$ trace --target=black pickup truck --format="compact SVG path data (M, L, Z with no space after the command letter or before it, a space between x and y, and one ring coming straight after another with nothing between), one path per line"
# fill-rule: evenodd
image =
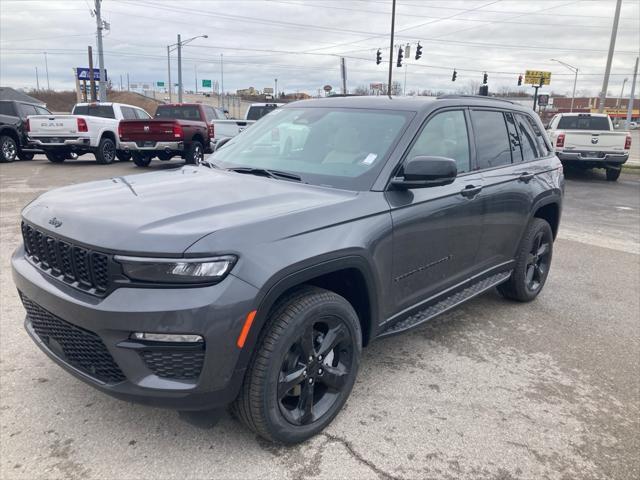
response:
M25 102L10 100L2 100L0 103L0 162L12 162L17 159L24 160L31 160L38 151L29 143L26 126L28 115L49 115L52 113L42 106Z

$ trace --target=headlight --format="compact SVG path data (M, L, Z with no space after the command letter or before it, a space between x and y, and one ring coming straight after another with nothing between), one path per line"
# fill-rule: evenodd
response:
M237 259L234 255L226 255L217 257L185 259L165 259L138 257L115 256L115 260L122 264L125 275L131 279L145 282L182 284L205 283L216 283L222 280L231 270Z

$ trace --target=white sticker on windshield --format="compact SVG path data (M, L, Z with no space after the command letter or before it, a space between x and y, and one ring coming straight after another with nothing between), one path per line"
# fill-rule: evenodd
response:
M367 156L361 163L366 165L370 165L376 160L377 156L377 154L373 153L369 153Z

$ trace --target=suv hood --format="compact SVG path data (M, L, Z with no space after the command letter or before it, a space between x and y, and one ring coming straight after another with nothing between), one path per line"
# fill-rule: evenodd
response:
M259 224L274 218L313 209L332 209L357 197L357 193L238 173L214 170L204 167L185 167L181 169L115 178L60 188L41 195L23 210L23 219L58 236L107 251L137 254L162 254L179 256L191 245L205 235L254 223ZM324 213L316 216L318 222L327 217Z

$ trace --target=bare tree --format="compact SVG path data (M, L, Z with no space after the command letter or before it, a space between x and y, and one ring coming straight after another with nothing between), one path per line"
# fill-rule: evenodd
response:
M356 95L365 96L370 95L370 91L369 90L365 85L360 85L354 89L353 93Z
M392 82L392 84L391 91L392 95L397 96L401 95L402 91L402 85L398 80Z

